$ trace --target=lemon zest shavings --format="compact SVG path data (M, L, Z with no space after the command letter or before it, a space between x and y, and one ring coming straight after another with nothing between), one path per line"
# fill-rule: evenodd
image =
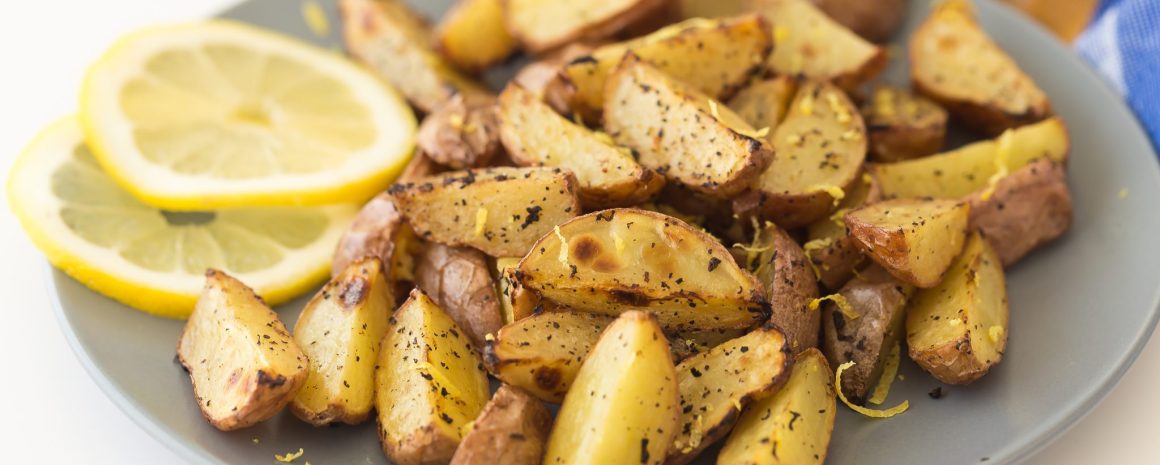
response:
M480 207L476 212L474 228L474 235L477 237L483 236L486 223L488 215L488 211L485 207Z
M856 140L860 138L861 134L857 129L851 129L846 131L841 134L840 139L844 141L851 141Z
M1001 341L1004 336L1005 331L1003 327L999 325L995 325L990 327L988 331L988 335L992 343L997 344Z
M299 458L304 454L304 448L299 448L296 452L288 453L283 455L281 454L275 454L275 459L279 462L286 463L290 463Z
M868 400L869 403L876 405L881 405L888 397L892 384L896 377L900 362L901 346L897 341L893 346L889 355L884 364L882 373L872 395Z
M860 314L855 311L853 307L843 295L836 293L811 300L807 308L812 311L817 310L822 302L828 300L834 302L842 314L851 320L860 318Z
M614 230L610 230L609 233L612 237L614 242L614 246L617 254L619 255L623 254L625 247L624 241L620 235Z
M819 184L808 187L807 191L811 192L820 191L825 192L833 198L833 206L837 207L842 199L845 197L845 193L842 188L831 184Z
M598 140L608 145L615 145L615 143L611 136L605 132L601 131L593 131L593 136Z
M812 253L830 246L833 242L833 238L817 238L807 242L802 246L804 254L817 279L821 278L819 270L812 256Z
M777 25L774 29L774 37L775 45L782 43L790 34L788 28L782 25Z
M829 219L838 226L845 228L844 215L852 209L849 208L840 208L830 215Z
M850 122L852 118L850 112L843 106L841 104L836 94L832 93L828 93L826 96L827 102L832 112L835 113L837 121L844 124Z
M305 0L301 5L301 13L305 22L313 34L319 37L325 37L329 36L331 30L329 21L324 10L316 0Z
M812 95L805 95L801 100L798 108L801 114L805 116L811 116L813 113L814 103Z
M563 236L560 229L558 225L554 227L554 233L561 243L560 248L558 255L558 261L566 267L570 267L568 259L568 243L567 239Z
M882 410L871 409L851 403L847 398L841 388L841 377L844 371L850 367L854 366L856 362L850 361L839 366L836 371L835 376L835 384L840 387L836 391L839 398L846 406L858 413L871 418L889 418L905 412L909 407L909 401L905 400L901 403L893 407Z

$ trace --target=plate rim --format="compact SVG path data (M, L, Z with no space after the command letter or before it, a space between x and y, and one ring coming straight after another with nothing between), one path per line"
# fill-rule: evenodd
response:
M1160 320L1160 282L1154 291L1148 321L1138 329L1128 350L1116 360L1112 371L1089 391L1084 393L1067 408L1061 410L1036 426L1033 431L997 450L987 460L995 465L1014 465L1027 460L1057 440L1091 413L1111 393L1138 358L1153 335ZM208 463L218 465L232 465L211 454L204 448L195 447L175 433L117 387L101 368L79 340L70 319L61 302L57 281L61 274L47 259L42 264L42 273L53 314L70 349L93 382L116 407L147 434L186 461L193 463ZM1147 141L1152 154L1154 171L1160 172L1160 149L1149 137L1138 117L1121 96L1113 92L1107 81L1078 56L1073 54L1071 58L1080 62L1084 74L1099 82L1097 92L1131 116L1132 128ZM1026 33L1054 42L1065 50L1072 51L1064 44L1059 44L1057 39L1045 28L1014 7L994 0L974 0L997 10L1003 15L1013 15L1027 29ZM240 0L204 19L219 17L249 1ZM65 274L64 279L73 279Z

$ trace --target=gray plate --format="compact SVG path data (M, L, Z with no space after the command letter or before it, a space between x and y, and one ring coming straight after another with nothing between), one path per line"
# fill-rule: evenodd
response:
M1160 228L1160 171L1148 140L1125 105L1080 61L1042 29L1012 10L989 1L979 2L982 24L1045 90L1070 127L1073 145L1069 174L1075 202L1075 225L1064 238L1008 270L1011 311L1010 346L1003 362L985 378L969 387L944 387L945 398L933 401L926 393L939 384L906 359L887 405L909 398L911 411L889 420L871 420L842 409L830 449L829 465L918 464L1012 464L1028 456L1087 413L1111 388L1140 352L1156 321L1160 296L1160 250L1153 241ZM227 464L271 463L273 454L304 448L312 463L349 464L386 464L372 425L315 429L286 414L246 430L224 434L206 424L193 401L188 377L172 359L181 322L147 316L105 299L54 269L48 277L63 328L80 359L103 390L144 429L194 463ZM298 1L252 0L223 14L336 47L337 38L320 41L310 33L300 16ZM443 11L449 0L413 0L430 15ZM925 15L927 1L913 1L908 29ZM279 309L284 321L294 322L302 300ZM898 63L889 74L898 83L904 75ZM333 2L324 2L333 20Z

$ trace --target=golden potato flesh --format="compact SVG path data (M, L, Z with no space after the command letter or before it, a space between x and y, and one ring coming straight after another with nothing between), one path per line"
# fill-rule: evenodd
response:
M779 389L788 377L792 360L792 352L780 331L771 327L763 327L682 361L677 367L681 413L678 434L668 452L667 465L682 465L694 459L703 450L728 433L744 407L757 398L764 397Z
M880 85L875 87L867 101L862 104L861 110L869 135L869 152L872 159L882 162L890 162L916 158L936 153L942 148L947 128L947 112L936 104L926 98L913 94L908 90L887 85Z
M577 215L580 209L576 193L577 183L571 172L557 168L515 168L504 167L453 172L406 183L395 183L389 191L411 226L421 238L450 245L474 247L494 257L525 255L535 241L552 231L553 227Z
M190 375L195 397L204 417L216 428L226 431L244 428L273 417L293 398L308 376L308 360L278 317L250 288L223 272L210 269L206 274L206 283L197 303L180 336L177 347L178 359Z
M921 288L928 288L936 285L962 250L967 231L970 207L968 203L943 199L895 199L877 203L850 212L845 215L845 223L855 243L871 258L900 280Z
M571 101L571 108L588 119L597 120L605 103L605 86L609 76L627 53L631 52L676 79L686 83L713 98L727 98L747 83L756 70L760 68L771 50L772 40L768 22L758 15L746 15L733 18L710 20L700 18L692 19L668 26L634 40L599 47L589 55L574 59L561 71L561 75L574 92Z
M505 383L522 388L540 399L555 403L562 402L579 370L584 358L600 337L601 332L614 320L607 316L573 312L543 312L517 321L501 329L493 339L487 343L484 358L489 371Z
M1004 273L999 259L987 241L978 233L973 233L969 239L963 252L951 267L945 279L936 287L918 291L907 308L906 334L910 357L921 367L941 381L951 384L967 384L980 378L1002 359L1007 340L1008 306Z
M615 140L633 150L640 164L661 174L671 181L681 183L692 190L719 197L729 197L744 190L767 165L772 157L770 147L761 140L757 131L729 108L696 89L669 76L655 67L629 54L608 79L605 100L605 128Z
M354 263L326 285L304 308L295 325L294 339L309 359L309 376L289 406L296 417L317 426L338 422L357 425L369 417L374 399L374 370L382 338L386 330L387 321L394 307L394 299L382 262L370 256Z
M446 463L452 458L458 444L489 398L488 381L478 354L467 337L442 310L420 291L414 290L408 300L392 316L379 354L376 381L375 407L378 415L380 441L388 458L397 465L419 465L433 463Z
M633 205L646 200L662 188L665 180L654 172L639 165L628 148L616 144L605 134L596 133L561 116L530 92L517 85L508 85L500 97L500 131L504 145L513 160L522 166L547 166L570 169L575 175L579 184L579 194L584 205L592 207L604 207L620 205Z
M478 348L482 348L488 334L494 334L504 323L499 301L486 256L478 250L468 247L453 247L427 241L417 256L415 270L415 284L455 321L458 327L466 332L467 336Z
M771 22L774 45L767 67L776 74L831 81L844 89L853 90L863 83L875 77L885 67L887 60L884 50L866 41L829 17L808 0L750 0L751 8L765 15Z
M821 313L809 308L809 303L820 296L816 279L805 254L802 249L789 235L772 223L767 223L754 232L755 238L747 265L764 287L767 301L771 303L771 322L784 332L793 354L817 346Z
M717 465L821 465L825 460L836 417L836 392L834 388L834 375L821 352L811 348L797 356L788 380L776 394L758 401L746 409L726 441L717 459Z
M824 218L832 212L844 193L858 177L867 149L866 130L857 109L840 89L826 82L807 82L800 86L785 118L772 134L772 144L776 155L754 184L753 191L735 200L734 207L737 212L759 215L772 220L783 228L796 228Z
M522 285L537 292L543 297L575 310L615 316L627 310L636 309L652 311L667 330L688 330L740 329L754 326L768 316L761 286L753 276L737 265L729 251L711 236L672 217L636 209L612 209L585 215L562 225L539 241L521 262L516 273Z
M464 437L449 465L540 465L553 419L551 414L542 402L532 397L522 390L508 385L501 385L473 424L470 432Z
M894 163L873 165L872 172L886 197L910 197L961 198L987 186L992 177L1002 168L1009 172L1013 172L1033 161L1042 158L1058 161L1065 160L1070 149L1070 144L1067 130L1060 118L1050 118L1044 121L1014 129L996 139L973 143L952 151L917 159Z
M961 121L987 134L997 135L1006 129L1042 120L1051 114L1051 106L1046 95L1006 52L993 42L976 20L973 6L969 0L948 0L939 4L911 36L909 44L910 64L910 75L916 89L944 106Z
M432 112L458 93L486 93L481 87L457 72L431 48L432 34L424 20L400 0L339 0L339 6L343 27L343 37L347 49L354 58L365 65L374 73L387 81L414 106L422 112Z
M796 92L796 81L788 76L780 76L754 82L741 90L727 102L729 107L752 126L759 129L768 127L770 135L787 115L790 103ZM768 141L774 140L769 136Z
M583 364L559 411L548 442L544 464L577 465L661 465L678 429L678 380L667 342L655 318L646 312L631 311L623 314L606 329Z
M856 268L864 261L864 256L847 233L843 217L846 212L881 200L881 190L872 175L863 174L846 192L836 211L828 217L810 224L807 229L807 241L802 247L811 263L820 283L828 290L837 290L852 277Z
M460 0L443 17L435 31L436 48L444 57L458 68L468 72L477 73L504 60L517 50L517 42L508 32L504 23L502 0Z
M610 36L650 14L664 3L660 0L504 0L507 27L528 52L541 53L577 40L593 40Z

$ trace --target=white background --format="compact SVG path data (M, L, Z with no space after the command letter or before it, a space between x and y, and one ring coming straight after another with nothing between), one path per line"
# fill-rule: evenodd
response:
M71 352L50 309L42 272L42 259L25 238L8 209L6 198L0 210L0 243L4 261L0 268L0 298L6 323L0 324L0 355L5 373L0 379L0 397L6 416L0 423L4 456L9 463L71 463L133 465L182 464L186 463L119 412L88 377ZM76 92L84 67L120 34L140 26L161 22L187 20L207 16L231 4L230 0L38 0L6 3L0 36L0 170L5 180L13 158L41 127L74 111ZM1160 448L1156 386L1160 386L1160 345L1154 339L1120 384L1092 414L1030 461L1026 465L1108 464L1131 465L1160 465Z

